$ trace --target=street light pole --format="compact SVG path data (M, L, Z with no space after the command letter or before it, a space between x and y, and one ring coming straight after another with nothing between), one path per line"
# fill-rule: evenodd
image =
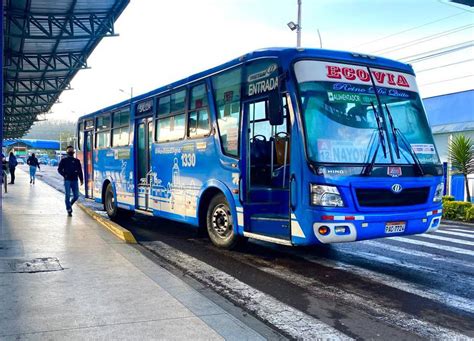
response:
M301 47L301 14L302 0L297 0L298 8L297 27L297 46L298 48Z

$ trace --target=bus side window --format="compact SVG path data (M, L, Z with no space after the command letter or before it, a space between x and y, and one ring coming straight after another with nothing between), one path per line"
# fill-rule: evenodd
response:
M111 134L110 130L111 126L111 119L110 114L106 115L97 117L96 122L96 147L97 149L106 148L110 147L111 138Z
M84 123L82 122L81 121L78 127L77 142L77 150L81 151L82 150L82 146L84 133Z
M193 87L190 92L189 110L188 129L188 137L193 138L197 137L201 137L209 135L210 131L210 126L208 108L207 93L205 84L204 83Z
M158 99L158 116L156 121L155 138L157 142L166 142L184 139L186 122L185 110L186 90L184 89L165 96Z
M242 68L239 67L213 77L212 80L213 92L217 113L217 120L223 152L225 154L238 157L239 151L238 147L240 132L239 133L241 105L241 86Z
M129 145L129 108L124 108L123 110L113 113L112 138L112 147L121 146L125 146Z

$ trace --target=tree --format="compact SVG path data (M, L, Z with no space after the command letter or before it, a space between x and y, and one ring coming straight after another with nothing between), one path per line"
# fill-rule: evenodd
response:
M467 174L474 173L474 141L467 137L463 135L455 135L449 145L448 149L448 153L452 163L452 165L455 169L455 173L463 174L465 182L467 197L467 201L470 202L471 198L470 192L468 184Z

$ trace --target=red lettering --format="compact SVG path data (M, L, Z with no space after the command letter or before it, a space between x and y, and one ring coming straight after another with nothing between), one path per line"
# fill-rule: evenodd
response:
M329 78L333 78L340 79L341 77L341 73L340 75L341 70L338 66L328 65L326 65L327 71L327 77Z
M356 72L357 77L362 81L367 82L370 80L370 76L368 72L362 69L357 69Z
M405 87L409 87L409 84L406 78L402 75L398 75L397 85Z
M385 73L377 71L372 71L372 73L374 77L377 82L377 83L382 84L384 83Z
M396 85L395 83L394 76L393 74L387 73L388 81L389 84L392 85Z
M355 70L351 68L344 67L342 70L342 72L344 76L347 80L355 80L356 78L355 74Z

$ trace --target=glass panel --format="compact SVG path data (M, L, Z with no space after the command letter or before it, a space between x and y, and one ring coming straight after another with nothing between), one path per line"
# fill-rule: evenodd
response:
M205 84L201 84L192 88L189 108L192 110L201 108L207 106L208 104L206 92L206 88Z
M149 152L151 153L153 141L153 123L154 122L150 121L147 123L148 127L148 142Z
M78 142L77 148L78 150L82 150L82 146L84 134L83 127L84 129L84 125L82 121L79 125L78 130L78 137L77 144Z
M377 125L371 103L378 105L375 95L359 95L355 96L351 94L343 95L335 94L332 90L332 83L326 82L307 82L300 85L300 90L308 148L308 155L310 159L322 162L341 163L365 163L370 162L379 140ZM376 163L390 163L388 150L386 158L383 154L382 147L378 149ZM370 86L358 85L368 92ZM386 139L386 133L383 138Z
M127 110L128 111L123 111L114 113L113 116L113 127L117 127L127 125L129 124L129 111Z
M162 115L170 113L170 96L166 96L158 99L158 115Z
M171 112L184 111L185 107L185 100L186 90L183 90L178 92L171 94Z
M386 120L389 131L392 128L389 123L387 108L391 114L395 127L398 128L402 136L397 136L400 154L400 158L397 158L396 147L395 143L391 143L394 153L395 163L405 163L414 164L413 158L410 154L409 147L416 154L421 163L440 163L438 155L436 151L433 138L418 94L411 92L406 92L406 97L399 97L402 92L397 91L397 96L391 96L387 90L386 95L379 96L386 116ZM404 143L403 138L406 138L407 143Z
M170 140L169 135L170 135L171 123L172 117L169 117L157 120L157 125L156 129L157 133L156 134L156 138L158 142L164 142Z
M245 93L248 97L260 95L265 94L277 88L278 86L278 67L276 59L266 59L264 60L260 60L249 63L246 67L246 74Z
M140 182L141 179L145 178L147 171L148 173L147 164L147 157L145 136L145 127L144 123L140 123L138 126L137 133L137 139L138 167L138 181Z
M129 127L121 127L123 128L119 128L113 129L113 133L112 140L113 146L125 146L129 144Z
M240 116L240 106L241 96L240 92L241 86L241 68L235 69L216 76L212 79L214 91L214 95L217 109L219 132L224 153L229 154L234 156L238 156L238 151Z
M97 144L97 148L106 148L110 146L110 131L105 131L107 132L101 132L96 134Z
M185 115L183 114L165 118L157 120L157 142L163 142L170 141L182 139L184 138L185 128Z
M184 138L185 134L185 116L186 115L183 114L179 115L173 116L174 120L173 124L174 123L171 128L170 135L172 140L176 140Z
M414 75L388 70L369 69L363 66L317 61L300 61L295 64L295 71L299 84L299 92L305 126L308 157L314 161L344 163L369 163L378 147L375 163L391 163L390 154L392 154L395 163L412 164L416 161L409 154L410 147L416 154L422 163L438 163L439 160L418 92ZM395 135L390 124L388 113L386 103L395 125L401 133L396 134L400 151L400 159L396 156ZM375 117L376 113L380 116L383 130L380 138ZM387 156L382 155L381 140L385 141L387 147ZM380 107L375 92L379 95L383 107ZM372 79L376 85L375 90L372 84Z
M198 110L200 111L191 112L189 115L189 121L188 125L189 129L189 137L193 137L206 135L210 133L209 116L207 110Z
M97 118L97 123L96 130L98 131L108 129L111 127L111 122L110 115L106 115L108 116L102 116Z

